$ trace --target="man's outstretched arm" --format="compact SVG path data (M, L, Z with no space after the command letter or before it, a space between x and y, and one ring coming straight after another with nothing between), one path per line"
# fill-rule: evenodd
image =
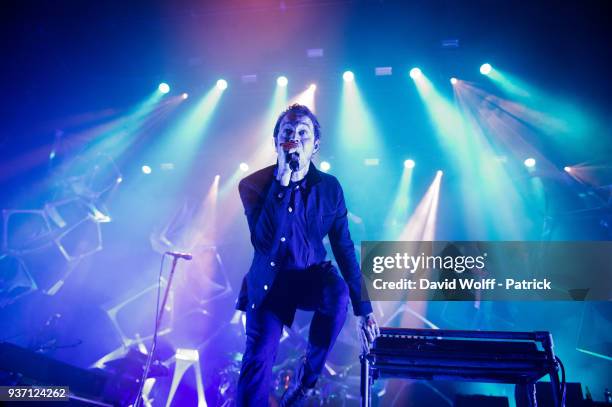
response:
M329 232L330 243L336 260L343 276L348 286L353 310L355 315L359 316L357 328L361 343L363 352L367 352L368 348L379 334L379 328L376 320L374 316L371 304L368 298L367 292L362 292L361 275L359 264L356 257L354 244L351 238L348 226L347 210L342 189L339 183L337 185L337 204L336 215Z

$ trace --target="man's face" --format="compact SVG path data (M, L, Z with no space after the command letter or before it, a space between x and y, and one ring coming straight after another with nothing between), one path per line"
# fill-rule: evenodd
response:
M297 143L297 146L289 151L299 153L299 170L306 168L309 164L313 154L318 151L319 145L319 140L315 140L314 126L311 120L308 116L296 116L289 113L285 115L280 124L276 143L277 151L279 151L280 145L286 142L293 141Z

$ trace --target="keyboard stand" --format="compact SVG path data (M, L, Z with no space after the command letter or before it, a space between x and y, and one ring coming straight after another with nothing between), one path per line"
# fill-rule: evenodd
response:
M553 351L553 343L551 334L547 332L516 332L418 329L399 328L381 328L381 336L377 338L369 353L360 357L361 365L361 407L371 407L371 386L375 380L387 378L403 378L410 379L471 381L516 384L518 393L526 394L529 407L536 407L535 390L535 383L546 375L550 376L553 399L556 407L560 405L562 397L558 374L559 367Z

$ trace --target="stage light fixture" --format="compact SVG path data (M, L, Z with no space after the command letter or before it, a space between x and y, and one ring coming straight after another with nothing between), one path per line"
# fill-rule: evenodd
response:
M228 85L227 81L223 79L219 79L216 83L217 88L221 90L225 90L228 86Z
M322 161L320 164L320 170L324 172L328 172L329 171L331 167L330 163L326 161Z
M239 167L241 171L246 172L249 170L249 167L247 163L243 162L241 163L240 163Z
M404 161L404 167L408 169L416 167L415 166L415 161L411 159L408 159Z
M457 78L453 77L450 78L450 83L453 85L457 84L458 81Z
M188 93L184 92L181 95L182 99L184 100L188 98L189 97Z
M524 160L524 165L529 168L531 168L535 167L536 163L536 160L533 158L530 157Z
M354 80L354 76L353 72L349 71L345 71L343 74L343 80L346 82L350 82Z
M245 75L242 75L241 78L242 82L246 84L247 83L256 83L257 81L257 75L255 74L249 74Z
M571 173L572 169L571 167L567 166L565 166L564 169L565 172Z
M485 63L481 65L480 69L480 73L484 75L488 75L491 71L492 70L492 66L488 63Z
M284 76L279 76L277 79L277 85L283 87L287 86L288 84L288 79Z
M438 177L442 176L443 175L443 171L442 170L438 170L436 173Z
M460 44L460 43L459 39L455 39L452 38L448 39L444 39L440 41L440 46L441 44L442 48L453 49L459 48Z
M413 79L417 79L422 75L422 71L417 67L415 67L410 70L410 77Z
M170 87L167 83L163 82L159 84L158 89L161 93L166 94L170 91Z
M316 84L312 83L314 84L310 84L309 86L309 88L311 91L315 91L317 87Z
M148 175L149 174L152 172L152 168L148 165L143 165L141 168L141 169L143 173Z
M392 67L376 67L375 70L375 75L378 76L391 76L392 74Z
M320 58L324 56L324 49L320 48L315 48L313 49L308 49L307 52L307 57L310 58Z

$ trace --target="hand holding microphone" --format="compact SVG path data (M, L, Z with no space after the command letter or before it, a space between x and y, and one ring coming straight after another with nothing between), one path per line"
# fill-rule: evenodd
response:
M292 152L290 151L298 147L298 142L294 141L289 141L281 144L285 153L285 161L289 163L290 170L294 172L298 170L299 166L299 155L296 151Z
M278 147L278 167L277 180L280 181L281 185L288 186L291 179L292 172L296 172L299 168L299 155L296 151L290 152L298 147L298 142L294 141L287 141L289 142L280 143Z

